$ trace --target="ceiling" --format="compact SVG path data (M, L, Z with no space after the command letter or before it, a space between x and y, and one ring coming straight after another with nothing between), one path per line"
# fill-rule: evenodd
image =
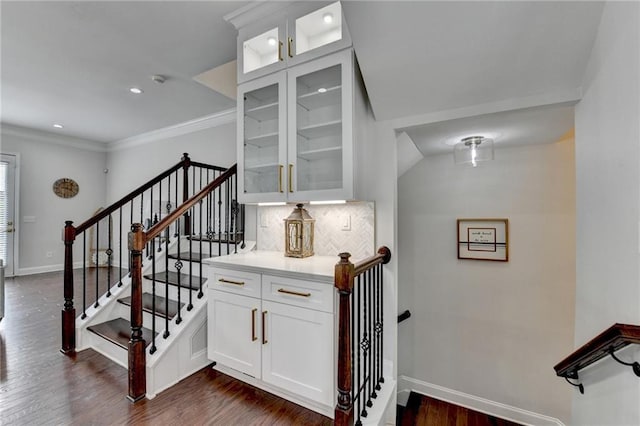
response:
M103 142L115 141L234 108L235 101L194 81L193 77L236 58L236 30L222 18L248 2L189 1L169 2L49 2L1 2L2 107L1 122ZM346 1L342 5L376 118L386 120L506 100L579 89L602 11L601 2L490 2ZM417 140L440 140L445 129L455 133L451 123L429 128L420 125L407 131ZM484 115L475 120L459 121L459 125L503 122ZM524 123L528 114L516 114L506 117L510 121L523 120L523 129L534 130ZM149 77L155 73L167 76L165 84L155 84ZM145 90L139 97L127 92L132 85ZM566 118L566 105L555 112ZM66 126L61 130L52 129L54 122ZM548 121L540 119L539 124L544 127Z
M426 156L452 153L454 145L466 137L479 135L493 139L495 148L508 147L531 144L545 144L557 142L573 128L574 122L574 109L573 104L560 104L556 105L529 108L475 116L427 124L403 129L412 140L422 155Z
M59 133L100 142L110 142L202 117L235 107L234 101L192 80L194 76L236 58L236 30L222 19L224 15L242 6L248 2L129 2L90 1L74 2L43 1L1 2L2 122L47 131L57 131L51 126L57 122L65 127ZM163 85L154 83L150 78L154 73L168 77ZM143 95L134 95L127 90L134 85L144 90Z

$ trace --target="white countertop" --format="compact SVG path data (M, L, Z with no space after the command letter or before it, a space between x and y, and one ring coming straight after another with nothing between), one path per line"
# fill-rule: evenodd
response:
M316 255L305 258L299 258L285 257L283 252L257 250L249 252L203 259L203 263L211 266L259 273L276 274L282 276L288 276L294 278L315 280L329 283L333 283L334 277L334 268L340 259L338 256L320 256Z

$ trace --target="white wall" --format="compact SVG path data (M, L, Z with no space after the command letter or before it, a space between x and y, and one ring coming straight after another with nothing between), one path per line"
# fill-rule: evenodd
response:
M412 319L399 325L399 341L400 373L420 381L566 421L570 420L571 387L554 375L553 366L572 350L574 325L575 259L575 202L574 145L572 139L552 144L496 149L496 160L476 168L455 166L451 155L426 157L398 180L398 276L400 299L399 310L410 308ZM457 260L456 218L509 218L509 262Z
M104 205L106 177L103 171L106 165L106 153L82 149L72 146L63 146L60 142L78 146L83 142L70 138L21 128L17 132L15 127L3 125L1 152L20 153L19 236L19 262L16 273L21 275L62 269L64 261L64 245L62 239L62 231L65 220L72 220L76 226L91 216L97 208ZM80 189L78 195L69 199L63 199L55 195L52 190L53 182L62 177L72 178L78 183ZM35 223L23 223L24 216L35 216ZM91 142L84 142L89 148L96 145ZM46 252L53 252L53 257L47 257Z
M229 167L236 163L236 126L234 122L223 125L151 142L146 144L115 150L109 153L107 162L109 170L107 181L109 203L116 201L129 192L179 162L185 152L195 161L223 167Z
M616 322L640 325L639 219L640 212L640 2L610 2L605 5L596 41L591 56L583 84L584 97L576 108L577 233L576 320L575 347L579 347ZM640 380L630 370L608 359L579 375L586 388L584 396L574 392L572 423L578 425L640 425ZM618 355L628 361L640 361L640 348L636 345Z

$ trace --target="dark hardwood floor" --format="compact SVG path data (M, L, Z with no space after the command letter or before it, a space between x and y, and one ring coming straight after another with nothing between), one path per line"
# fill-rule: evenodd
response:
M509 426L521 426L513 422L475 411L426 396L412 392L405 408L398 412L398 424L402 426Z
M209 368L203 369L152 399L133 404L126 400L127 388L127 371L93 350L85 350L73 356L65 356L59 352L62 301L62 272L6 279L6 304L5 317L0 323L0 425L117 425L124 424L147 425L285 425L293 424L328 425L332 423L330 419L245 384ZM76 296L82 286L81 275L75 279ZM95 298L93 294L88 296L87 305ZM95 293L95 284L87 289ZM80 302L76 306L77 312L81 311ZM88 281L96 283L94 275ZM100 269L100 274L106 276L104 269Z

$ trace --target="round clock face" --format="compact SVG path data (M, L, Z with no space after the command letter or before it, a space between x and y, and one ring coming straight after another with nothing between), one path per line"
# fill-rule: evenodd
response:
M79 190L79 186L73 179L67 178L61 178L54 182L53 187L53 192L58 196L62 198L71 198L78 194Z

